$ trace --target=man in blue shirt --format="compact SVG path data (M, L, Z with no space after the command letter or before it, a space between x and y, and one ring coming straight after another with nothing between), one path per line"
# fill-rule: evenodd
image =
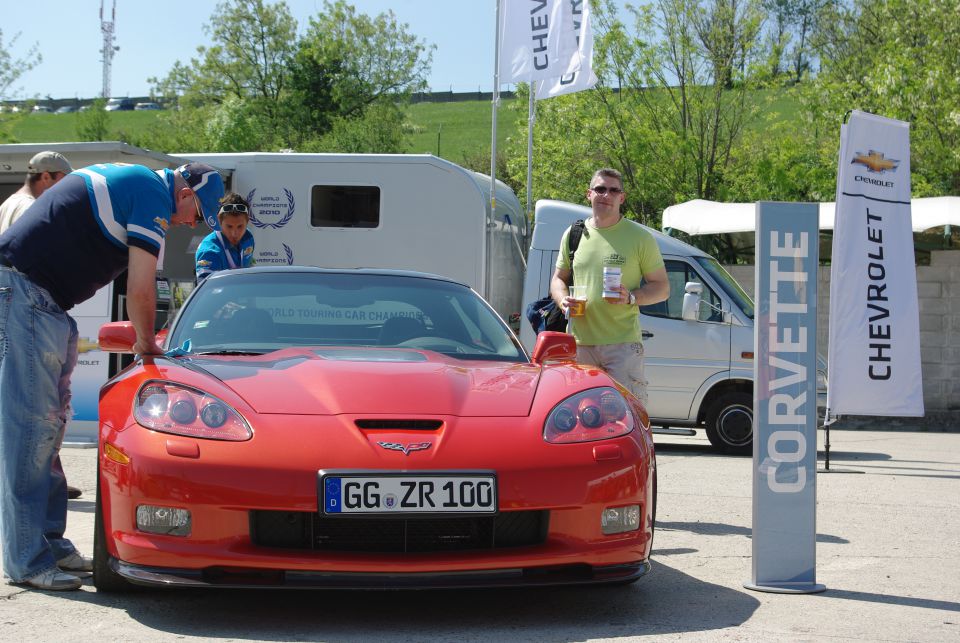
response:
M66 312L127 271L127 311L138 336L133 351L145 356L163 353L154 336L157 259L169 225L195 225L204 215L214 217L224 192L222 177L210 166L192 162L174 170L154 171L139 165L99 164L72 172L48 190L0 238L0 480L0 526L4 573L12 582L46 590L67 590L80 588L80 578L63 572L92 570L92 559L80 555L65 533L67 491L58 453L69 415L70 379L78 354L77 324Z
M219 227L205 237L199 245L195 254L195 264L196 278L198 283L214 272L224 270L249 267L254 264L254 251L255 245L253 236L247 228L249 221L249 207L245 199L238 194L232 192L223 197L217 216Z

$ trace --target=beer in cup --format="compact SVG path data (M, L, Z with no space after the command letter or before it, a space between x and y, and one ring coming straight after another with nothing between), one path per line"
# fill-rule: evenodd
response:
M569 296L575 300L570 305L568 309L571 317L580 317L585 314L586 302L586 285L575 285L569 287Z

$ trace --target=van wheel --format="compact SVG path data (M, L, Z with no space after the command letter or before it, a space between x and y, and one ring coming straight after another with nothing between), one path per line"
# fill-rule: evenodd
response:
M752 454L753 428L753 394L742 392L729 392L721 395L713 404L706 415L706 433L709 440L714 447L728 453L744 455Z
M95 522L93 564L93 583L98 592L107 592L111 593L133 591L135 587L109 567L110 556L106 546L106 538L104 529L103 510L99 486L100 482L98 473L98 488L95 507Z

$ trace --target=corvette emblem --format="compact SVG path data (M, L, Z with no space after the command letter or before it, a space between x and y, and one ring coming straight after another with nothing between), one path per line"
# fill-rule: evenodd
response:
M411 452L428 449L432 446L432 442L422 442L405 444L380 441L376 443L381 447L385 449L399 451L408 456Z

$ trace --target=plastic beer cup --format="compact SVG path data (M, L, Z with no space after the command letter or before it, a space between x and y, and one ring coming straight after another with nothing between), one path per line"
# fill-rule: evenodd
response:
M571 304L568 309L571 317L581 317L585 314L586 302L586 286L582 285L569 286L569 296L575 300Z

